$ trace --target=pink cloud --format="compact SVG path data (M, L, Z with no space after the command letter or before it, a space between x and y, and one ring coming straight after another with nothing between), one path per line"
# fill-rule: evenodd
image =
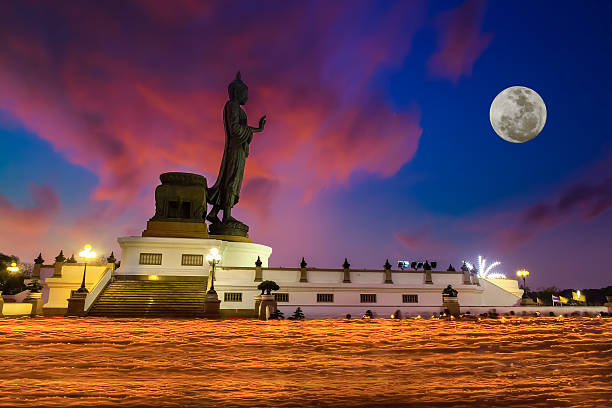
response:
M429 74L435 77L445 78L456 84L461 76L470 76L476 60L492 41L493 36L489 33L480 33L486 5L485 0L468 0L456 8L442 12L436 17L435 22L439 37L439 50L430 57L427 65Z
M11 203L7 198L0 196L0 230L4 232L0 236L0 247L5 248L11 247L20 242L28 241L46 232L49 228L53 221L54 216L59 212L61 205L60 201L54 190L47 186L30 185L33 202L33 205L25 208L20 208Z
M9 3L0 5L0 41L6 46L0 54L0 111L51 144L64 158L93 172L98 178L86 215L61 223L48 217L23 245L12 245L16 252L27 256L50 247L48 257L63 248L67 253L89 242L104 253L116 248L116 236L140 233L153 210L153 192L160 173L167 171L190 171L204 174L211 185L216 179L224 142L221 111L227 97L227 85L239 69L250 88L250 99L245 108L253 125L263 113L268 115L267 131L255 135L247 165L238 214L245 215L254 235L273 241L279 233L263 220L290 204L298 207L327 189L349 184L354 173L367 173L379 177L391 177L414 156L422 132L418 107L405 111L392 111L372 81L379 70L397 66L410 51L412 37L427 22L424 2L399 2L373 15L367 2L302 2L264 3L251 7L235 7L230 3L177 2L169 8L164 1L135 1L122 3L120 12L110 3L41 3L24 1L17 7ZM289 215L298 230L313 228ZM325 210L301 207L298 211L324 214Z
M612 178L605 175L603 179L596 180L603 175L598 171L589 175L588 179L582 180L565 187L553 198L536 203L517 213L508 215L505 219L505 226L500 228L494 235L494 240L503 248L512 249L526 242L541 232L575 220L588 220L596 218L612 209Z
M269 216L271 209L272 202L275 198L280 188L280 182L277 180L269 179L262 177L255 178L251 178L241 191L240 203L257 212L260 218L265 219Z
M493 241L498 247L500 251L505 252L516 248L535 236L536 232L532 230L518 229L510 227L508 228L504 228L497 231L493 234L494 236Z
M403 233L395 233L395 238L407 248L410 249L418 249L420 246L421 248L426 241L423 236L419 235L415 235Z
M421 133L419 111L391 112L369 84L370 78L380 66L391 65L409 52L410 38L425 20L422 3L400 4L388 10L374 25L367 9L357 4L349 15L341 5L330 5L323 14L305 3L292 3L270 9L263 7L255 18L247 13L238 25L222 5L201 7L198 2L180 2L167 13L161 2L136 2L126 5L125 13L131 20L122 23L110 6L88 7L42 6L28 12L47 16L42 23L60 27L71 34L66 42L53 43L30 25L18 24L24 11L5 6L7 16L17 23L0 31L1 39L9 39L9 51L0 55L0 108L19 119L26 127L48 141L70 161L94 172L100 181L91 198L110 202L111 210L133 205L144 189L151 190L160 172L174 170L202 172L214 183L223 147L221 109L227 97L225 88L239 68L252 93L246 109L253 124L261 114L268 113L268 129L254 138L252 156L248 159L245 186L250 179L278 180L280 186L306 182L306 189L315 194L320 188L336 183L346 183L353 172L365 171L383 178L391 176L414 156ZM313 19L304 20L303 15L311 14ZM279 59L292 62L278 65ZM245 200L247 206L255 201Z
M436 261L436 257L444 256L448 252L450 247L447 243L432 237L432 232L428 229L422 229L415 232L409 232L395 233L394 238L404 247L411 251L410 256L416 256L420 259L428 259Z

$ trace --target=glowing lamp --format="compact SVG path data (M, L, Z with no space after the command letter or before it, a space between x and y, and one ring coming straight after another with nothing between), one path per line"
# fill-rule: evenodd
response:
M216 264L220 262L221 260L221 255L219 254L219 250L214 247L210 249L210 253L206 256L206 259L212 267L211 275L210 277L211 281L211 285L209 291L206 293L212 294L216 294L216 292L214 288L214 276L215 268Z
M82 251L79 252L79 257L84 260L84 270L82 282L81 287L76 291L79 293L89 293L85 285L86 273L87 261L96 257L97 256L96 252L92 250L92 245L85 245Z
M8 272L9 271L15 273L19 272L20 269L15 262L12 262L9 267L6 268Z
M529 271L522 269L517 271L517 276L520 277L524 278L528 276L529 276Z
M526 292L526 277L529 276L529 271L528 271L525 269L521 269L516 272L517 276L522 278L523 280L523 289L524 291L523 296L524 298L527 297Z
M83 258L86 261L90 259L96 258L97 255L95 251L92 250L92 246L90 245L85 245L82 251L79 252L79 257Z
M216 248L211 248L210 253L206 256L206 260L210 263L218 263L221 259L221 255L219 254L219 250Z

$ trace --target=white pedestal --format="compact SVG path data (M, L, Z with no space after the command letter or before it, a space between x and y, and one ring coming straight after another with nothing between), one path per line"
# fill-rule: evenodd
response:
M121 258L121 266L115 271L115 275L151 275L174 276L209 276L209 266L206 260L206 256L213 247L217 248L222 258L219 267L255 267L255 262L259 256L263 267L268 267L268 259L272 251L271 247L254 243L225 241L216 239L141 237L119 237L118 240L122 251ZM151 254L161 254L161 265L140 265L140 253ZM203 265L182 265L183 255L203 255Z

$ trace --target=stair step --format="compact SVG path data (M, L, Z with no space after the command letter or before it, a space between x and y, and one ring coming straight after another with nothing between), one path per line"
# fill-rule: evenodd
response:
M110 282L89 311L89 315L94 316L123 317L203 317L204 304L206 297L207 281L120 281Z
M190 303L176 302L107 302L103 303L99 303L95 306L129 306L129 307L136 306L149 306L153 305L170 307L175 305L180 306L188 307L192 307L200 305L204 305L204 302L194 302Z
M107 296L110 298L118 298L116 299L125 298L133 298L137 299L155 296L159 298L182 299L191 299L206 298L205 294L194 294L189 297L189 294L185 295L169 294L159 294L147 292L148 293L134 294L108 294Z

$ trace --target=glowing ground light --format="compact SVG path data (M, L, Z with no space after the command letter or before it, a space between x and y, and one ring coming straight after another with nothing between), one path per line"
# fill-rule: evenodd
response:
M401 325L388 319L358 320L330 319L295 321L226 320L221 323L212 319L46 318L0 319L2 338L0 356L11 363L11 369L3 372L0 394L1 406L42 406L50 408L85 406L207 406L246 408L271 405L269 391L273 387L274 401L290 401L295 406L341 408L349 406L397 407L410 405L428 407L454 406L453 401L465 401L464 407L570 406L585 408L606 406L601 402L612 400L606 345L612 344L612 320L569 316L559 320L548 316L530 319L513 318L502 324L493 319L444 321L439 319L403 320ZM201 379L212 370L219 391ZM35 376L30 350L34 347L37 355ZM28 384L27 399L16 400L24 390L24 384ZM271 371L286 374L271 380ZM476 377L479 392L469 385ZM524 398L516 391L522 386Z

